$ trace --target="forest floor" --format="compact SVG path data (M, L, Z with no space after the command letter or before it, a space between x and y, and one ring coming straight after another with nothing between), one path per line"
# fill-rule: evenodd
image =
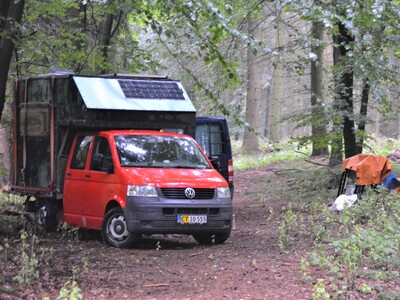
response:
M312 241L305 237L294 237L289 250L283 252L278 245L278 228L282 215L281 210L288 202L284 199L277 199L272 195L265 192L262 200L256 200L249 195L265 190L265 179L277 170L272 166L264 168L235 172L235 191L234 200L235 228L225 244L210 246L203 246L196 243L191 236L165 235L147 237L130 249L120 249L109 247L102 242L100 233L94 232L78 232L71 229L41 237L33 245L29 236L22 239L19 232L8 224L0 223L0 239L4 241L0 253L1 285L0 299L57 299L61 294L67 299L80 299L72 297L74 293L83 295L83 299L297 299L310 299L315 282L303 280L299 262L312 248ZM274 178L283 182L273 182L278 185L288 185L283 176ZM76 281L76 287L70 283Z

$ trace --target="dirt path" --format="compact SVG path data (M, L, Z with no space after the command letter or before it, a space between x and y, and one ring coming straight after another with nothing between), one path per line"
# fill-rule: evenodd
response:
M276 212L285 202L270 198L266 194L263 203L248 199L248 193L263 187L257 184L257 176L265 176L267 170L236 172L236 177L234 206L236 219L236 228L227 242L223 245L211 246L200 246L190 237L174 235L164 236L155 236L143 239L142 243L131 249L118 249L105 246L101 241L100 234L88 233L77 242L72 239L60 238L60 233L41 240L37 247L49 255L41 255L40 281L34 284L32 289L21 289L12 278L16 275L18 262L5 264L4 251L0 253L0 266L4 271L3 280L4 286L11 286L20 292L18 299L22 297L29 299L57 298L60 290L65 282L74 275L85 299L297 299L311 299L312 284L303 282L299 266L300 259L304 256L307 245L301 242L288 252L282 252L278 246L277 228L279 215L271 217L269 210L271 206ZM18 241L10 241L11 245L7 255L11 255L14 248L18 248ZM13 297L0 294L0 298L14 299ZM48 257L48 261L44 263L44 257Z

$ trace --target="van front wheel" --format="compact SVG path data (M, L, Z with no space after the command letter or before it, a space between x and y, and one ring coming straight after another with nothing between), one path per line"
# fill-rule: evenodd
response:
M223 243L229 238L230 234L230 230L229 232L223 233L214 234L210 233L205 233L193 234L193 238L200 244L208 244L206 245L221 244Z
M122 248L127 248L131 246L136 239L136 235L128 231L127 226L123 212L121 208L115 207L108 211L105 216L103 222L102 227L102 231L103 239L109 244L115 247Z

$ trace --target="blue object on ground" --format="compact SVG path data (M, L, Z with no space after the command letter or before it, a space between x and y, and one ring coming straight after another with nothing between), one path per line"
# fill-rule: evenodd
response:
M382 182L382 184L386 186L389 190L395 189L400 186L400 182L399 180L393 172L386 177L385 178Z

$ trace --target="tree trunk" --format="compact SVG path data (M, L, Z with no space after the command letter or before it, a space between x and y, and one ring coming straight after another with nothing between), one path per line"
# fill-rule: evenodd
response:
M2 33L4 31L6 24L8 13L12 0L2 0L4 1L0 2L0 33Z
M311 91L312 123L312 152L311 156L319 156L328 154L328 146L323 141L327 133L325 124L326 124L323 107L323 84L322 86L323 78L322 65L323 53L323 49L322 45L312 46L312 52L316 54L316 59L311 61ZM313 22L312 27L312 38L323 43L323 24L320 22Z
M1 29L0 33L2 33L0 41L0 60L1 64L0 73L0 120L2 115L5 102L6 89L9 70L14 49L15 45L14 43L18 38L18 34L19 26L17 25L21 20L25 2L22 0L18 1L4 1L1 10Z
M245 119L249 126L246 125L243 139L242 150L243 153L251 153L255 152L259 150L259 146L258 137L255 131L258 127L258 123L259 117L258 113L259 111L259 101L261 93L260 82L260 73L257 53L253 52L253 49L249 46L247 50L247 87L246 106ZM248 23L248 31L250 35L255 27L255 21L249 16Z
M282 83L283 75L283 67L281 63L281 56L283 41L282 41L284 33L282 18L284 13L282 9L277 10L276 24L277 28L276 37L276 51L278 54L275 58L273 64L273 68L271 88L271 99L269 109L269 121L270 119L269 127L270 129L269 138L271 142L279 142L281 137L281 126L280 122L281 118L281 111L282 107L281 105L283 97Z
M337 118L333 118L333 126L331 134L331 150L330 161L329 163L331 166L339 164L342 162L343 138L343 134L341 130L342 126L340 121L339 123L339 118L335 117ZM333 107L336 112L336 114L340 114L341 100L336 92L334 99ZM338 47L333 47L333 64L338 66L340 59L340 51ZM339 42L337 36L333 36L333 42L335 43ZM337 78L334 82L336 91L338 88Z
M346 55L348 51L347 47L355 41L348 33L346 28L342 23L338 23L339 34L334 36L334 44L338 45L333 49L333 62L337 70L334 75L335 89L335 101L334 106L336 110L336 114L342 119L342 123L334 123L334 131L332 142L331 163L334 164L342 160L342 155L341 151L342 147L342 136L344 141L345 154L345 158L353 156L357 154L357 147L355 135L355 129L353 117L353 68L346 59ZM343 129L341 137L338 133L340 128Z
M368 80L364 78L362 93L360 111L360 120L358 128L359 131L364 132L365 132L368 103L369 97L369 87ZM362 153L364 139L362 134L357 145L357 153Z
M112 1L110 0L108 1L107 2L107 10L104 16L104 20L100 26L101 29L99 42L99 46L101 49L101 55L103 62L107 62L108 60L108 50L110 46L112 30L112 27L114 18L114 14L110 13L110 6L112 5ZM104 66L107 64L102 64L103 66L102 70L99 73L104 74L108 72L107 68Z
M354 78L353 68L346 66L341 73L339 80L338 78L339 88L339 95L341 99L344 104L342 113L344 113L343 126L343 134L345 153L345 158L353 156L357 154L357 147L355 135L355 127L353 117L353 76ZM345 26L341 23L339 23L339 40L340 58L345 57L348 51L346 46L354 42L354 38L350 36Z

